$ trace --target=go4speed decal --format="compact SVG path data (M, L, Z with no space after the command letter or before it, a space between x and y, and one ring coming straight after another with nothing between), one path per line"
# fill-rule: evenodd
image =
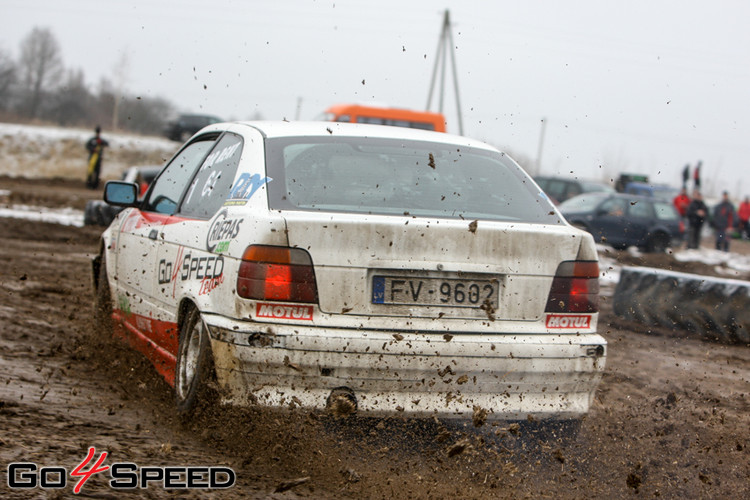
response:
M224 267L225 263L224 255L207 254L203 253L195 254L189 251L185 253L186 247L180 247L174 262L162 258L158 263L157 278L160 285L172 283L172 298L176 292L176 286L178 278L183 282L196 280L200 280L199 295L208 294L224 282Z

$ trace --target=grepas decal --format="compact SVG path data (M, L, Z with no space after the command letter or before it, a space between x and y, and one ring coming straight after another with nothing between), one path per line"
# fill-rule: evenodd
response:
M206 243L206 247L209 252L219 252L226 251L231 240L237 237L244 218L228 218L228 212L225 208L217 215L208 230Z

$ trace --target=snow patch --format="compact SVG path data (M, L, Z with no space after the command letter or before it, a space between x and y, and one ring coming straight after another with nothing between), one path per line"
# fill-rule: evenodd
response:
M65 225L80 227L84 227L84 215L83 211L70 208L55 209L37 206L17 205L13 205L8 207L0 207L0 217L12 218Z

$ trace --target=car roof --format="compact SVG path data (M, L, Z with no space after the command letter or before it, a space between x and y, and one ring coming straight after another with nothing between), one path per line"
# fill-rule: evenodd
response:
M593 179L563 176L549 175L536 175L532 177L536 180L538 179L545 180L553 180L584 184L591 185L596 185L604 187L610 187L606 182Z
M660 198L656 198L649 196L626 193L607 191L593 191L579 194L570 199L583 198L583 197L590 198L597 198L604 199L609 198L622 199L651 202L658 201L666 201Z
M679 188L674 187L670 185L664 184L654 184L645 182L635 181L627 183L627 187L633 186L634 187L641 187L648 188L652 190L665 191L679 191Z
M590 193L584 193L589 196L598 195L604 197L619 198L623 199L640 201L653 202L660 202L667 201L661 198L657 198L650 196L627 193L613 192L594 192Z
M245 121L212 124L202 130L211 131L235 130L239 132L241 128L250 127L255 129L267 138L310 136L366 137L392 139L403 139L453 144L465 147L473 147L490 150L497 149L483 142L465 137L438 132L392 126L322 121L318 122L282 121Z
M218 117L214 115L203 114L189 113L183 113L178 116L184 118L207 118L218 119Z
M158 173L163 167L163 165L157 165L153 166L145 166L135 167L137 168L142 172L145 174L150 173Z

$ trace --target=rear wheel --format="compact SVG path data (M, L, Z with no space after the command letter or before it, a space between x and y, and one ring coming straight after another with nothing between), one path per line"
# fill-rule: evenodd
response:
M96 207L93 202L89 202L85 205L84 214L84 225L95 225L98 223L97 218L97 212Z
M176 405L178 412L183 416L187 416L193 413L200 404L213 402L213 363L208 336L208 332L201 318L200 311L194 307L191 307L180 330L179 345L176 367L175 382Z
M655 233L649 240L645 249L649 252L664 253L668 247L670 242L670 238L666 234L662 233Z

